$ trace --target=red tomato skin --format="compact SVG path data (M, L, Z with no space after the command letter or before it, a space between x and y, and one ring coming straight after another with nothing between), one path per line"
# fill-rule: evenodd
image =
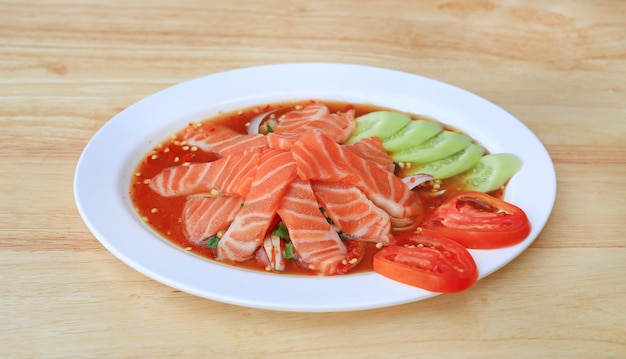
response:
M442 293L455 293L469 289L478 279L478 270L472 256L465 247L454 241L436 234L415 232L397 238L396 244L383 248L374 256L373 265L374 270L380 274L393 280L430 291Z
M467 191L469 192L461 192L450 197L422 223L423 231L428 232L435 232L454 240L471 249L494 249L508 247L519 243L527 237L531 230L530 222L522 209L505 201L481 192ZM493 212L467 209L468 205L462 201L473 201L498 211L498 213Z

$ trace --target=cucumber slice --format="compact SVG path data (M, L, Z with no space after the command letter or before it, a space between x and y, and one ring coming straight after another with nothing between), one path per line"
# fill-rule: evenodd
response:
M442 132L427 140L420 144L392 154L391 155L394 162L408 162L424 164L445 158L462 150L468 146L472 141L469 137L456 132L448 131L442 131Z
M484 153L484 149L480 146L475 144L470 144L464 149L448 157L435 161L420 165L419 164L413 165L411 167L406 174L408 175L420 173L426 173L432 175L434 179L444 179L449 178L466 171L473 167L480 160Z
M357 126L351 137L347 142L347 144L354 143L364 138L371 137L377 137L384 139L393 135L413 120L407 114L385 111L377 111L361 116L356 119Z
M395 134L383 140L383 147L389 152L398 152L413 146L420 144L436 135L442 131L442 126L437 123L425 120L416 120L410 122Z
M498 153L496 154L490 154L483 157L466 173L462 175L462 181L467 189L483 192L490 192L496 190L509 180L513 175L519 171L522 165L521 159L516 155L508 153Z

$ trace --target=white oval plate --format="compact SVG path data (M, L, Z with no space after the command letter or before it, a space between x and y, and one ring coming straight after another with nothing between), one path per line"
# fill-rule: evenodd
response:
M534 134L518 120L497 106L467 91L434 80L392 70L355 65L320 63L295 63L248 68L219 73L182 83L159 92L140 101L118 114L101 128L87 145L78 162L75 175L74 191L77 207L88 228L105 247L123 262L147 276L168 286L205 298L243 306L286 311L321 312L359 310L390 306L424 299L437 294L395 282L374 273L327 277L315 277L282 275L238 269L190 254L160 236L143 222L133 208L128 193L133 172L143 156L154 146L190 122L207 118L221 111L230 111L250 106L283 101L315 99L375 104L415 114L426 115L464 131L482 144L492 153L505 152L517 154L523 161L523 166L509 184L504 198L525 210L532 224L532 231L527 239L518 245L498 250L471 250L482 278L504 266L523 252L535 239L543 228L552 210L556 193L556 178L553 164L545 148Z

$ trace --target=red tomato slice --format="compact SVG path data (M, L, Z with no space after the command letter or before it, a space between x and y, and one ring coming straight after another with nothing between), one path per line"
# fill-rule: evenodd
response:
M415 232L397 238L395 245L384 247L373 257L373 267L376 272L393 280L434 292L447 293L459 292L469 288L477 281L478 273L476 265L471 255L466 248L454 241L436 234Z
M482 192L467 191L455 194L444 201L422 224L423 228L427 230L432 230L458 242L468 248L477 249L490 249L506 247L519 243L527 237L530 232L530 222L522 209L512 204Z

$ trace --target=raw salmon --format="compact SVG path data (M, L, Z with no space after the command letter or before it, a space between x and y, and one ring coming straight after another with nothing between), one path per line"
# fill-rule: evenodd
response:
M246 196L244 204L232 223L218 244L217 256L221 259L235 261L243 261L251 258L256 250L261 244L275 215L279 203L292 180L296 178L296 165L290 152L272 149L264 149L252 182L250 190Z
M324 208L325 212L337 227L348 236L354 239L369 242L388 244L392 240L391 229L391 221L389 215L370 201L359 189L352 185L338 182L313 182L312 187L314 194L322 208Z
M183 227L186 238L192 242L197 244L225 229L230 225L241 208L243 202L243 198L239 196L231 196L209 197L198 195L192 195L187 198L183 211L182 218Z
M279 118L279 123L273 131L277 133L301 133L302 126L322 118L331 113L326 105L319 103L312 103L301 109L289 111Z
M294 143L299 139L299 135L280 134L274 133L268 133L266 136L267 147L270 148L277 149L286 150L290 151Z
M215 153L221 156L226 156L243 152L256 148L263 148L266 144L265 136L261 134L243 134L225 126L215 125L210 126L188 127L183 134L183 140L190 146L196 146L202 151Z
M356 127L356 120L354 114L354 110L350 110L344 113L329 113L327 106L317 103L306 106L301 110L290 111L279 119L279 123L274 132L279 134L288 135L299 135L309 129L317 129L331 138L338 143L343 143L348 140Z
M299 178L329 182L344 182L356 186L373 202L393 217L419 220L423 214L423 210L421 204L416 196L398 177L375 164L363 159L344 147L336 143L332 139L318 131L308 130L293 147L292 151L298 167Z
M348 149L364 159L377 164L386 170L393 173L395 170L395 165L391 157L382 145L382 140L377 137L367 137L357 142L344 146Z
M288 229L295 251L303 263L325 275L335 274L339 263L346 257L346 248L339 236L332 228L320 210L319 205L314 194L309 181L295 179L290 185L280 203L277 212L281 219Z
M210 162L183 165L167 168L151 179L149 185L151 189L162 196L168 197L202 193L224 194L245 196L248 192L257 166L261 158L261 149L256 149L249 152L235 154Z

